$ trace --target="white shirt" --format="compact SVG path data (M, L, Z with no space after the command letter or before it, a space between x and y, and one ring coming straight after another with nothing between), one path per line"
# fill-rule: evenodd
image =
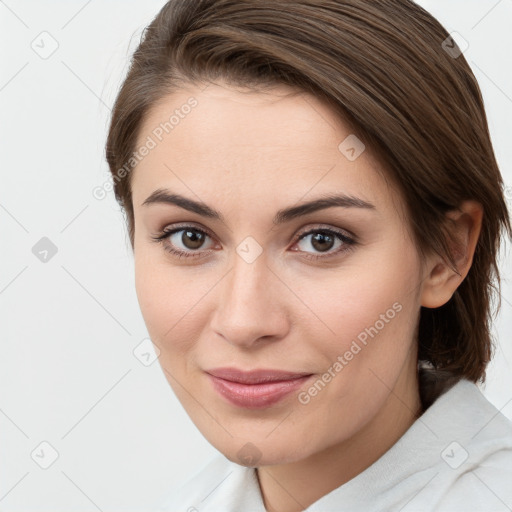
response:
M464 378L438 398L387 452L360 474L321 498L307 508L306 512L369 512L378 511L423 512L430 511L453 512L512 512L512 423L484 397L477 385ZM211 459L183 488L170 492L163 501L157 512L266 512L264 507L255 469L235 464L220 454Z

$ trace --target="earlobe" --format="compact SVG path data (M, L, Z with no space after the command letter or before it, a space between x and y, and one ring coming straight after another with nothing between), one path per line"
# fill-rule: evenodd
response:
M463 201L458 210L449 211L446 215L451 236L448 243L456 265L456 269L452 268L449 262L443 260L438 254L431 257L426 268L428 273L422 285L421 305L428 308L437 308L449 301L455 291L465 278L470 270L481 229L483 214L483 208L477 201Z

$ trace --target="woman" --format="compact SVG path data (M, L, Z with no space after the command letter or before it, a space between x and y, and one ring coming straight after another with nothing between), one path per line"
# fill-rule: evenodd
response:
M492 148L480 90L466 61L441 24L410 0L273 0L170 0L145 31L115 104L106 149L117 198L126 214L135 263L136 287L141 310L167 380L196 426L219 453L186 486L169 494L160 510L256 511L413 510L509 510L512 506L512 425L478 390L492 353L490 317L501 232L511 233L502 180Z

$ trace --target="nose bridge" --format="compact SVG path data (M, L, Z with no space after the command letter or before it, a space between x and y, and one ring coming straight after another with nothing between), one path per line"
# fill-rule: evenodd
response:
M267 273L270 273L265 257L262 254L253 261L244 259L244 257L238 254L234 259L233 267L228 285L228 296L237 304L243 305L249 302L256 307L262 298L262 293L266 293L269 291L264 289L263 284L269 281Z
M237 254L234 257L232 269L224 282L219 304L216 311L214 329L231 343L243 345L250 345L263 336L281 336L285 327L285 318L284 311L281 311L275 295L276 278L268 266L266 259L262 253L253 261Z

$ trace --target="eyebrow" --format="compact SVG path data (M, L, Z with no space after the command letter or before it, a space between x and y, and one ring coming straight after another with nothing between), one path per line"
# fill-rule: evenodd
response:
M376 210L374 205L366 201L356 197L343 194L326 194L318 198L295 206L279 210L276 214L273 220L273 224L281 224L313 212L333 207L354 208ZM175 205L189 211L208 218L225 222L224 216L219 212L204 203L193 200L172 192L166 189L156 189L141 205L146 206L153 204L166 204Z

